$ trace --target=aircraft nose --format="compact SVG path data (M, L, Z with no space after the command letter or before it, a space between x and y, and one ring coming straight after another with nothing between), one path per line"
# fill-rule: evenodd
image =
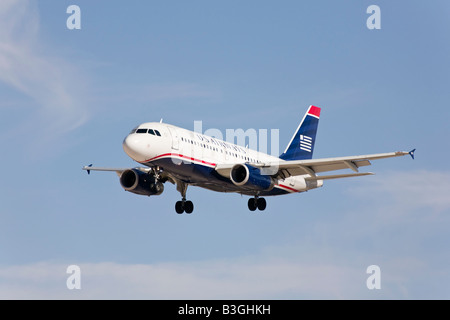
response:
M145 160L145 156L141 147L140 139L134 135L131 134L126 137L125 138L122 145L124 150L127 154L131 158L136 161L143 161Z

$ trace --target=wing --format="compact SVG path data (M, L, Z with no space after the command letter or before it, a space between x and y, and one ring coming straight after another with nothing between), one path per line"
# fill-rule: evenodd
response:
M129 168L113 168L97 167L93 167L91 163L90 165L86 166L83 167L82 170L86 170L88 174L91 174L91 171L109 171L116 172L116 174L120 177L121 174L126 170L131 169ZM147 172L151 169L149 168L135 168L133 169L137 169L143 172Z
M86 170L89 175L91 171L103 171L116 172L116 174L120 177L123 172L127 170L129 170L132 168L122 168L100 167L93 167L91 163L90 165L86 166L83 167L82 170ZM177 182L177 179L168 173L166 172L159 172L158 175L162 182L168 181L174 184L178 183ZM149 173L152 169L147 167L134 167L133 169L135 169L145 173Z
M413 159L415 149L409 152L404 152L402 151L396 152L375 154L332 158L304 160L284 161L273 163L259 164L262 170L266 170L270 171L272 167L273 176L277 178L284 179L290 176L304 175L306 174L310 175L310 180L327 179L332 179L356 176L367 175L372 173L359 173L358 168L371 165L370 160L375 160L408 155L409 154ZM356 173L352 174L322 176L317 176L317 173L333 171L344 169L350 169Z
M375 160L403 156L408 154L414 159L415 149L409 152L405 152L401 151L397 152L374 154L333 158L317 159L282 161L267 163L250 163L249 165L259 168L263 174L270 175L277 179L285 179L291 176L306 175L310 175L305 180L319 180L334 179L370 175L374 173L359 173L359 168L365 166L371 165L370 160ZM219 174L225 177L229 177L232 169L235 164L218 164L215 169ZM328 175L317 175L317 173L340 170L344 169L352 169L355 173L350 174Z

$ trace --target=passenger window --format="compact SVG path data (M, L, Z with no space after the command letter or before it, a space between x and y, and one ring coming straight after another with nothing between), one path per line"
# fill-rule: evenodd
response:
M160 132L158 130L154 130L157 136L161 136Z
M136 133L147 133L147 130L149 129L138 129L137 128Z
M155 133L153 129L149 129L148 132L150 134L155 135Z

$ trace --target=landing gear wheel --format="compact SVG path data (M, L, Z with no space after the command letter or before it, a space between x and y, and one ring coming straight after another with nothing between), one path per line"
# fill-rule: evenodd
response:
M248 207L250 211L255 211L257 207L256 200L255 198L250 198L248 201Z
M175 209L178 214L182 214L185 210L184 205L183 207L183 202L181 201L177 201L175 205Z
M180 193L182 197L182 200L176 202L175 209L178 214L183 214L181 213L186 212L187 214L191 214L193 212L194 206L192 202L193 201L186 201L186 195L188 184L180 180L176 180L177 189Z
M263 198L258 198L257 201L257 206L260 211L264 211L266 208L266 200Z
M192 202L193 201L186 201L184 204L184 209L187 214L191 214L193 212L194 206Z
M248 201L248 207L250 211L254 211L257 209L261 211L264 211L266 208L267 204L265 199L264 198L260 198L257 196L253 197L255 198L250 198Z

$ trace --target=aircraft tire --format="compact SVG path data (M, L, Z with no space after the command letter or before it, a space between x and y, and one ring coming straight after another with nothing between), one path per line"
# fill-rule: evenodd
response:
M257 207L256 203L255 198L250 198L248 201L248 207L250 211L255 211Z
M184 210L187 214L191 214L192 213L194 209L194 205L193 205L192 201L186 201L184 204Z
M183 202L181 201L177 201L175 205L175 210L178 214L182 214L185 210L183 204Z
M264 211L266 208L267 204L265 198L258 198L257 201L257 207L260 211Z

